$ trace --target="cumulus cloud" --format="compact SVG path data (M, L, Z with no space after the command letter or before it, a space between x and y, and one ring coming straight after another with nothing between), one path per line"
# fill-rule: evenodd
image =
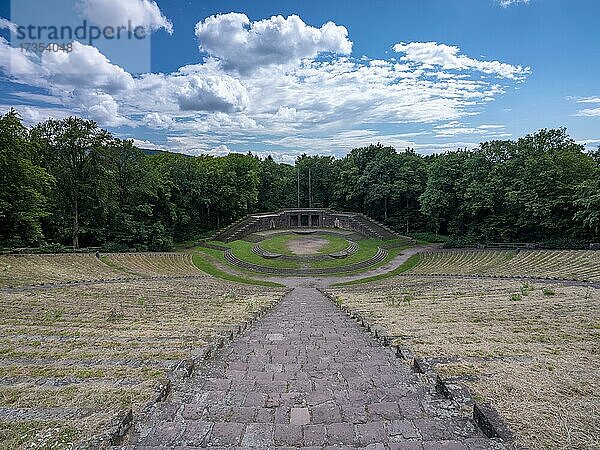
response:
M177 101L182 111L216 111L229 113L242 111L248 106L248 95L244 86L237 80L226 75L217 76L209 75L192 74L182 78L183 83L176 93Z
M71 53L49 52L40 57L18 51L16 70L3 69L15 81L43 89L45 98L50 96L68 112L95 119L101 126L116 127L122 126L139 127L145 137L155 129L167 148L183 152L207 152L239 148L250 148L257 143L286 151L288 155L308 150L335 151L380 141L402 148L408 146L415 147L412 137L426 133L437 139L466 134L475 140L479 136L504 133L495 125L466 126L462 121L481 112L487 103L501 95L525 75L525 69L496 61L493 69L463 55L455 48L444 46L434 63L431 56L415 56L413 44L399 44L407 56L403 59L357 59L347 55L352 47L345 29L332 23L318 28L309 26L296 17L275 17L252 23L244 15L227 14L202 21L200 45L207 45L208 57L200 63L182 67L172 73L150 73L134 76L113 63L94 47L75 42ZM15 51L6 41L0 40L0 65ZM378 128L382 123L391 131L384 133L368 129L355 130L357 126ZM420 131L410 134L397 131L420 127ZM334 52L326 57L316 57L323 52Z
M149 31L154 31L163 28L169 33L173 32L172 24L163 14L155 1L151 0L80 0L76 7L84 17L92 22L101 26L127 26L130 22L133 28L140 26Z
M483 61L471 58L464 55L460 55L460 49L455 46L451 46L435 42L413 42L409 43L398 43L393 46L394 51L405 55L401 59L405 61L440 67L447 70L474 70L508 79L522 79L522 77L530 72L530 68L517 65L517 66L497 61Z
M111 63L97 48L74 41L72 45L72 52L43 52L41 66L49 80L56 85L69 86L77 88L100 89L108 93L112 93L122 90L133 88L133 77L122 68Z
M352 43L348 38L348 33L345 27L329 22L319 28L307 25L296 14L288 17L277 16L253 22L244 14L236 13L229 13L212 16L196 24L195 33L199 41L201 51L219 59L227 70L235 69L243 72L262 66L296 63L305 58L312 58L323 52L342 54L351 54Z

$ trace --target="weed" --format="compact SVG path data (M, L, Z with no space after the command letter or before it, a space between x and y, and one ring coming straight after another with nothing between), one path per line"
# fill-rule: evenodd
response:
M513 301L518 301L522 300L522 295L518 293L515 293L511 295L510 300Z
M528 296L530 291L533 290L533 286L527 282L526 282L522 284L521 289L521 294L524 296Z
M542 290L544 295L547 296L552 296L556 294L556 291L553 289L548 287L544 287Z

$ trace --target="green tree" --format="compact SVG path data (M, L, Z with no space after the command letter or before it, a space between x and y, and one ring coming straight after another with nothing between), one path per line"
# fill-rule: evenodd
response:
M29 140L29 133L15 110L11 109L8 113L0 117L0 244L6 246L30 245L39 244L44 238L40 222L43 217L47 216L47 197L53 184L54 180L43 168L34 163L34 151Z
M109 148L112 137L107 131L98 128L95 122L74 117L69 117L62 120L51 119L36 126L32 131L32 136L38 148L40 160L46 168L58 181L53 192L53 201L54 205L52 217L55 228L59 233L66 230L70 234L73 247L79 249L81 233L86 233L89 243L95 243L102 239L102 234L113 211L110 204L112 187L107 162ZM70 217L70 225L65 221L64 217Z

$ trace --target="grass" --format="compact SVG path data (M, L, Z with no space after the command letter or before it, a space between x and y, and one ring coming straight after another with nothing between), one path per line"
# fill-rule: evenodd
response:
M363 261L370 258L376 254L379 246L386 241L382 241L377 239L367 239L356 242L359 247L357 252L345 258L334 258L318 261L311 261L306 263L302 263L302 267L315 268L320 268L341 267ZM276 259L267 259L253 253L251 250L254 244L241 240L224 243L220 242L216 243L232 248L234 255L241 259L258 265L283 268L300 268L301 264L294 261L288 261ZM343 272L337 273L347 275L360 273L384 265L400 253L405 247L401 247L388 250L388 255L385 260L377 264L371 266L367 269L355 271ZM223 264L231 265L225 261L222 251L210 249L200 247L195 250L209 255ZM255 274L255 272L234 267L239 271L250 275ZM294 235L295 239L302 237Z
M523 283L519 281L480 279L457 279L411 276L406 274L401 277L385 279L375 284L339 287L328 290L333 297L348 307L371 317L375 323L387 329L390 335L402 336L397 342L412 349L419 356L431 359L441 376L454 377L470 387L478 398L492 403L520 438L519 444L532 449L553 448L600 448L597 387L600 383L600 375L597 370L600 365L600 290L577 286L552 285L529 282L526 289L529 295L522 295ZM518 301L512 299L513 294L520 297ZM555 293L550 296L545 293L550 290Z
M420 257L419 253L411 256L403 263L398 267L391 271L386 273L373 276L345 282L334 284L335 287L340 286L347 286L360 284L373 282L382 280L388 278L393 277L401 273L409 271L419 263Z
M222 252L210 249L206 249L202 248L202 251L198 250L198 252L192 256L193 262L198 269L214 277L238 283L253 285L276 287L282 287L282 285L277 283L249 278L233 274L228 273L220 269L211 263L210 259L219 260L224 264L226 263L222 257ZM221 258L213 254L217 251Z
M156 386L174 364L203 346L218 333L251 317L280 298L285 290L230 283L206 276L182 281L169 279L151 280L145 279L123 282L0 293L0 377L4 380L0 387L0 408L34 408L31 415L21 411L23 415L11 420L8 414L0 424L0 448L69 448L73 444L104 430L116 410L132 408L136 411L154 395ZM78 408L87 408L90 415L82 418L60 419L60 413ZM56 419L45 420L35 417L35 409L44 407L58 415Z
M297 262L278 259L268 259L254 253L251 251L255 244L253 243L241 240L237 240L224 244L232 249L232 253L238 258L250 263L264 266L282 268L298 268L299 264Z
M366 260L374 256L377 252L379 247L384 241L377 239L365 239L357 242L358 246L357 252L345 258L335 259L334 258L318 261L311 262L309 266L312 268L324 268L345 266Z

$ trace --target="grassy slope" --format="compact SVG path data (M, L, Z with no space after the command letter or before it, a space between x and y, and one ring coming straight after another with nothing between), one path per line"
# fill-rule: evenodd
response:
M342 286L353 285L371 282L380 280L392 277L409 270L416 266L420 260L420 254L415 254L410 257L401 265L395 269L391 271L386 273L364 278L347 282L337 283L332 286Z
M266 281L243 277L225 272L213 265L211 261L217 260L225 264L221 251L203 248L194 254L192 258L195 266L200 270L214 277L245 284L266 286L279 287L283 287L280 284Z

